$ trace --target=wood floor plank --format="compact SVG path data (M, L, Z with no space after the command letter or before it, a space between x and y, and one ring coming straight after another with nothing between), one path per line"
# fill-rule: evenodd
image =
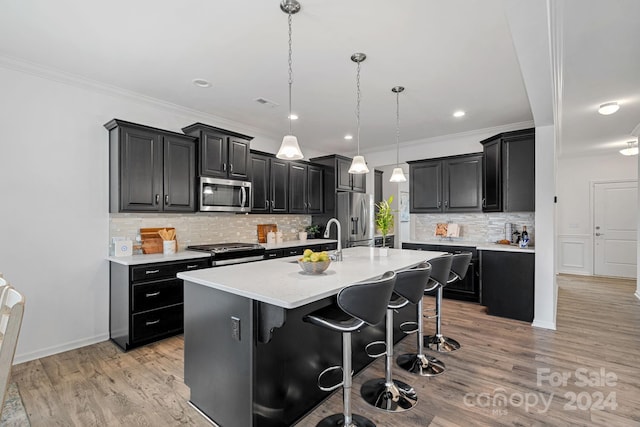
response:
M443 332L461 342L462 348L455 352L442 354L428 353L441 359L447 365L447 373L431 378L417 377L393 367L395 377L414 386L420 400L415 408L404 413L390 414L372 408L359 397L359 388L366 380L384 376L383 360L379 359L354 378L353 410L372 419L380 427L535 426L640 426L640 307L640 301L634 297L635 280L559 275L557 331L533 328L529 323L487 315L485 308L477 304L448 300L443 301ZM177 336L124 353L109 341L14 366L12 376L19 386L32 426L211 426L204 418L188 405L189 389L184 383L183 351L184 338ZM339 390L298 423L296 427L311 427L328 415L342 410L342 395ZM617 376L614 385L581 385L577 377L579 369L594 375L604 370ZM396 355L415 350L415 338L409 337L395 347ZM593 405L599 394L614 396L606 407L599 409ZM565 384L554 384L549 378L563 374L569 376ZM425 308L433 307L434 297L424 297ZM426 333L433 333L433 322L425 321Z

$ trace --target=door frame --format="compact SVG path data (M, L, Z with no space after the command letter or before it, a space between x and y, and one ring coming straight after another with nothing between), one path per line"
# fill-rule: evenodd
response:
M595 225L595 186L598 184L635 183L638 191L640 192L639 179L614 179L612 180L590 180L590 198L589 202L590 210L589 226L590 232L589 238L591 250L591 276L595 276L595 257L596 257L594 229ZM637 235L635 239L639 239ZM640 213L640 207L638 207L639 211Z

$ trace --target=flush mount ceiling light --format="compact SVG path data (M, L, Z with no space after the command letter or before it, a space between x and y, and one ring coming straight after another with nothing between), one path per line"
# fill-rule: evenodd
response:
M345 135L344 138L346 140L352 140L353 138L353 136L349 134L347 135Z
M196 86L203 88L207 88L211 86L211 83L208 81L204 79L197 78L192 80L192 83Z
M453 112L453 116L457 118L465 116L465 111L460 110Z
M356 79L357 95L356 113L357 123L357 154L353 159L352 163L348 171L351 174L365 174L369 172L369 170L366 164L364 157L360 155L359 151L360 143L360 101L361 97L360 82L360 63L366 59L366 54L362 53L355 53L351 56L351 60L357 64L357 75Z
M293 160L298 160L304 158L298 143L297 137L292 134L291 124L293 119L292 108L292 85L293 81L292 74L292 16L300 10L301 6L299 2L295 0L281 0L280 9L288 15L288 47L288 67L289 107L289 134L284 136L279 150L276 157L280 159Z
M291 114L287 117L291 120L297 120L299 117L295 114Z
M619 102L606 102L608 103L601 104L597 112L603 115L609 115L614 113L618 111L620 107L618 103Z
M637 142L632 140L627 142L627 148L625 148L619 151L621 154L627 156L638 155L639 151L638 147Z
M396 94L396 137L397 157L396 166L394 169L390 178L390 182L406 182L406 178L402 169L399 165L399 143L400 127L399 98L399 94L404 91L405 88L401 86L397 86L392 88L392 92Z

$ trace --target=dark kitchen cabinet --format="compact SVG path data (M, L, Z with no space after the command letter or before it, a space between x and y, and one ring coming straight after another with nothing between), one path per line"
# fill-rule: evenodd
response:
M526 212L535 211L535 128L502 133L482 141L484 161L483 178L483 212Z
M378 170L374 170L374 202L376 206L375 209L377 213L379 204L383 201L383 171Z
M332 243L312 244L301 246L287 247L275 249L270 249L266 250L264 255L264 259L269 259L293 256L302 255L305 249L310 249L315 252L326 251L332 251L337 249L337 242L330 242Z
M200 123L196 123L182 129L184 133L198 138L199 144L199 175L203 176L243 180L249 180L250 164L250 141L254 138L244 135Z
M183 281L176 277L177 272L188 271L210 267L210 258L206 257L187 261L169 262L135 265L124 265L114 262L110 262L110 338L125 350L181 333L183 329Z
M109 130L110 160L110 212L196 212L196 141L194 137L115 119L104 125Z
M250 162L251 168L252 194L252 202L251 213L287 213L289 208L288 200L289 196L289 162L280 160L270 155L258 153L252 153Z
M482 153L464 155L410 162L410 205L412 213L476 212L482 211Z
M480 302L480 277L478 256L478 252L476 248L471 246L454 246L431 244L403 243L401 248L406 249L444 252L455 254L463 252L469 252L473 255L464 279L446 286L443 290L443 296L447 298L465 301L476 302Z
M366 180L367 174L351 174L347 173L353 160L347 157L336 155L332 155L310 159L311 162L317 164L327 167L331 171L326 175L334 177L334 182L325 181L325 185L333 187L333 191L338 190L343 191L366 192Z
M501 251L480 251L482 299L482 305L487 306L487 314L530 322L533 321L534 311L534 277L535 253L524 253Z
M383 239L384 241L384 247L393 248L394 246L394 236L392 235L388 235L384 238L384 240L382 236L378 236L374 238L374 247L383 247Z
M310 214L319 214L323 212L323 171L321 167L295 162L289 164L289 213Z

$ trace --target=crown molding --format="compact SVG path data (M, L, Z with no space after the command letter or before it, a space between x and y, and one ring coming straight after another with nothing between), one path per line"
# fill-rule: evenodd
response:
M132 101L154 106L165 110L171 113L177 113L194 117L206 122L212 122L229 130L260 135L277 140L279 136L270 134L262 130L251 126L180 105L94 80L75 74L43 66L39 64L8 56L0 55L0 67L75 87L112 96L117 96Z

